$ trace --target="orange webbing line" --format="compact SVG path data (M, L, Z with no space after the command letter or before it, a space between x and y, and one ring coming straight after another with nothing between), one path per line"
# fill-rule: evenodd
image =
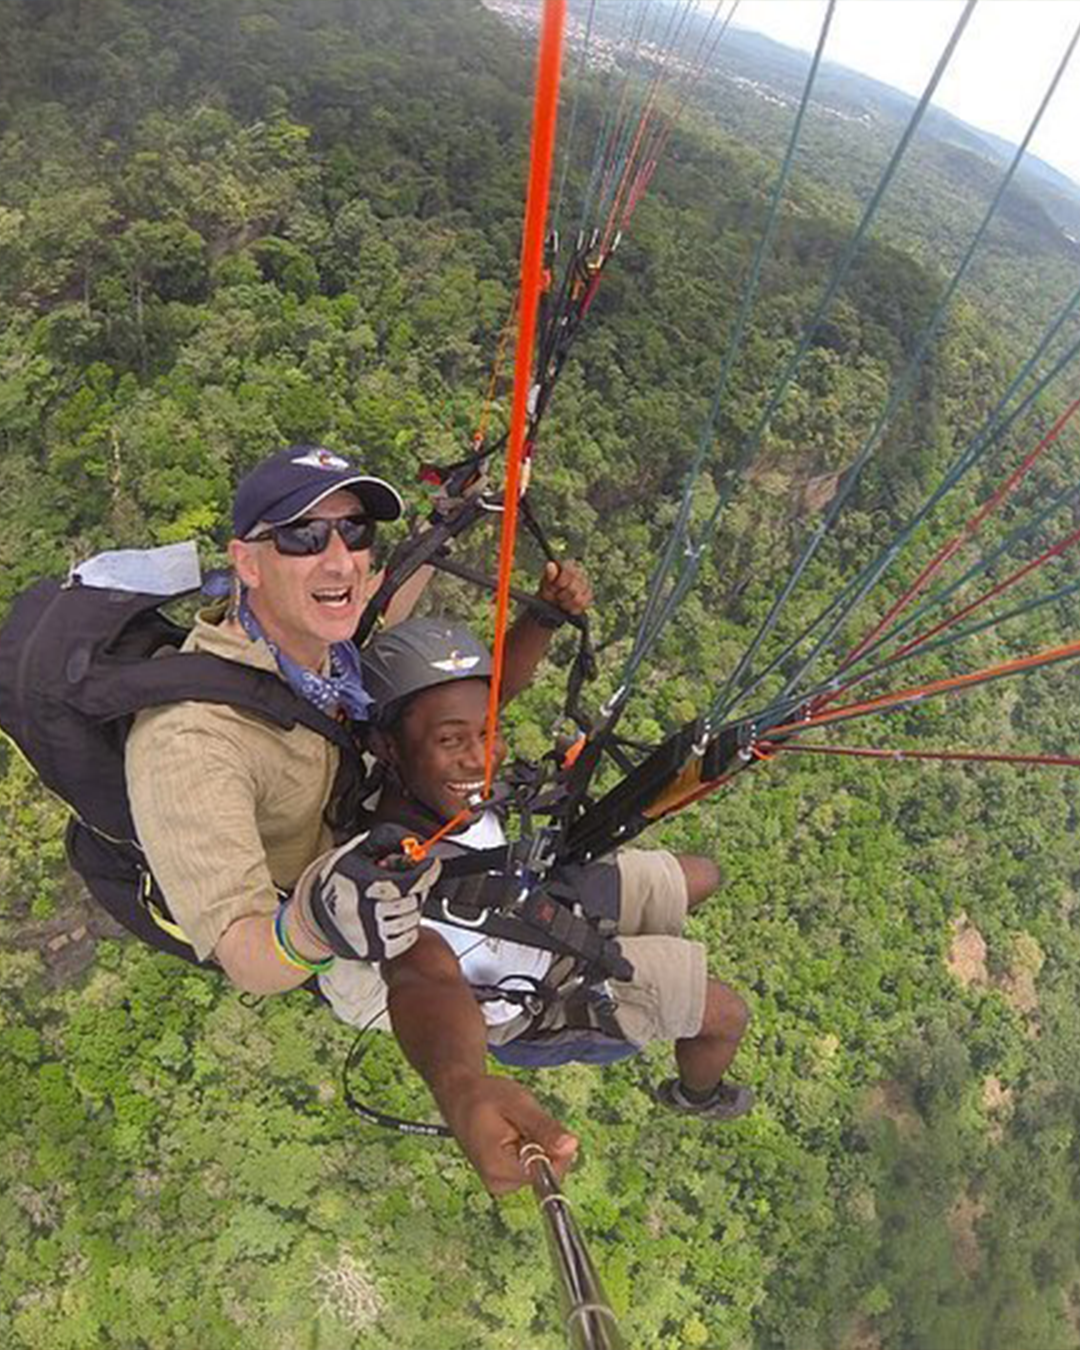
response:
M485 797L489 796L495 772L495 754L511 581L531 388L533 381L532 360L537 315L543 280L547 214L557 119L566 0L545 0L535 89L530 169L523 233L519 295L518 332L503 507L490 689L486 732Z
M442 826L437 831L422 842L415 837L410 836L401 841L402 852L413 862L421 862L426 858L432 846L472 817L474 811L470 808L465 808Z
M486 727L485 772L483 798L489 799L495 771L495 754L514 548L532 377L532 358L537 314L542 286L548 201L555 140L566 0L544 0L544 6L534 99L530 168L522 241L514 385L508 444L490 687ZM415 861L422 860L433 845L473 815L473 809L464 809L421 844L413 838L402 842L404 851Z
M964 688L993 679L1027 671L1080 655L1080 641L1072 643L977 671L909 688L859 703L843 705L830 711L814 714L800 721L769 728L767 737L795 733L868 714L881 711L943 693Z

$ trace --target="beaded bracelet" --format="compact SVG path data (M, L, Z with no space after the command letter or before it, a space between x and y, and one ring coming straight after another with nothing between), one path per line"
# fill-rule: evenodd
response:
M284 920L288 901L280 905L275 917L272 932L275 951L280 960L285 964L309 974L316 974L326 971L334 962L334 955L315 961L309 960L297 952L287 934Z

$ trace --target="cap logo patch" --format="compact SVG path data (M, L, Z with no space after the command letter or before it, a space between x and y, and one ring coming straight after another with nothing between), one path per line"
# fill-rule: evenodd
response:
M349 470L352 466L345 460L327 449L317 448L307 451L304 455L294 458L291 462L300 466L311 467L335 471Z
M480 657L476 655L467 656L459 653L455 649L447 658L431 662L432 668L455 674L471 670L479 663Z

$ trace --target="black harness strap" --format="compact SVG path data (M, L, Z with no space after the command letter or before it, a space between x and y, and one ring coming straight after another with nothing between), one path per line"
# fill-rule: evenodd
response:
M354 636L355 645L362 646L377 624L397 590L425 564L434 564L450 542L493 508L492 503L479 494L456 503L453 510L445 514L437 514L433 522L408 538L395 549L388 562L383 580L378 590L365 607Z
M702 719L694 719L666 740L597 802L583 806L584 793L604 746L602 735L585 748L570 774L571 813L576 808L581 813L571 817L560 856L573 861L588 861L631 839L648 826L654 817L649 814L666 792L697 764L697 786L704 786L723 777L738 760L750 723L731 724L705 740Z
M429 919L571 957L593 978L632 979L633 968L613 938L618 916L617 894L591 905L583 893L581 868L567 867L552 875L538 873L533 840L522 840L479 851L456 845L451 836L438 842L432 851L442 864L439 878L426 896L422 913ZM442 823L418 801L395 813L394 822L424 838L434 833ZM573 912L577 905L585 914Z
M554 878L531 889L513 869L513 846L463 854L444 859L442 873L425 900L422 913L430 919L575 958L599 976L626 980L632 977L632 966L620 952L617 943L599 928L597 923L571 911L566 900L571 893Z
M111 666L108 692L99 708L92 697L84 696L79 699L80 710L104 720L117 720L146 709L181 702L223 703L274 723L288 731L300 723L347 751L357 752L358 742L345 725L325 714L294 691L276 674L208 653L178 652L135 666L128 662L102 662Z

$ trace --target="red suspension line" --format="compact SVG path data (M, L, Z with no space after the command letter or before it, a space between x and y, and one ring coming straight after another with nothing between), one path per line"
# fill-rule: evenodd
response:
M597 199L598 202L603 202L607 197L613 181L616 170L616 159L613 152L623 134L624 127L630 123L627 109L630 93L630 81L627 77L624 81L617 111L613 123L613 129L608 138L605 154L609 157L601 178Z
M635 162L639 146L648 123L651 118L660 80L659 74L655 79L639 121L631 148L626 160L623 172L619 180L602 234L600 249L600 257L606 253L615 232L615 222L620 213L624 197L632 175L637 173Z
M908 688L859 703L849 704L823 712L813 712L802 720L770 728L767 735L774 736L799 732L815 727L853 719L860 716L885 711L943 693L962 689L998 678L1021 673L1080 656L1080 640L1025 657L1016 659L977 671Z
M696 67L683 77L682 90L673 112L663 119L658 119L640 156L640 167L627 195L626 205L618 225L619 232L625 230L634 211L647 189L658 164L692 94L705 72L709 59L719 46L742 0L734 0L731 10L725 17L718 34L706 50L707 29L695 57ZM724 4L721 0L709 21L709 27L715 21Z
M1015 489L1045 452L1057 439L1066 426L1080 408L1080 397L1070 405L1036 446L1006 480L976 512L954 537L945 543L936 555L927 563L911 586L893 605L879 622L843 659L839 670L844 670L860 657L925 588L941 569L977 531L986 519ZM838 690L820 699L817 706L823 706L834 699L843 690Z
M653 78L640 116L630 151L626 157L601 237L600 257L605 255L617 230L622 228L628 215L625 205L628 191L633 198L634 189L632 185L637 183L646 156L639 153L645 133L650 132L645 145L656 140L653 125L655 121L654 112L659 92L668 77L668 65L679 39L679 33L689 13L688 5L678 22L672 42L665 53ZM611 171L605 177L604 188L600 195L602 201L611 183Z
M608 216L603 228L600 249L600 257L606 253L615 231L615 222L621 211L624 198L631 180L638 173L638 153L646 131L652 121L659 91L665 77L667 57L653 77L639 120L632 144L624 163L624 167L617 184ZM611 187L610 171L604 189Z
M790 752L879 759L899 762L906 761L930 761L992 763L1080 768L1080 757L1049 755L1024 755L999 752L954 751L942 752L863 747L845 747L833 745L803 745L792 741L778 742L760 741L759 748L767 759L777 752Z
M1013 586L1027 575L1063 553L1080 539L1080 529L1074 531L986 592L944 619L921 635L901 647L893 654L894 658L905 656L931 638L968 616L983 605Z
M888 658L888 664L899 661L942 632L950 628L1010 588L1026 576L1054 558L1061 555L1080 540L1080 529L1077 529L974 600L952 613L935 625L895 650ZM812 704L815 710L825 706L876 672L871 670L853 677L835 690L814 700Z

